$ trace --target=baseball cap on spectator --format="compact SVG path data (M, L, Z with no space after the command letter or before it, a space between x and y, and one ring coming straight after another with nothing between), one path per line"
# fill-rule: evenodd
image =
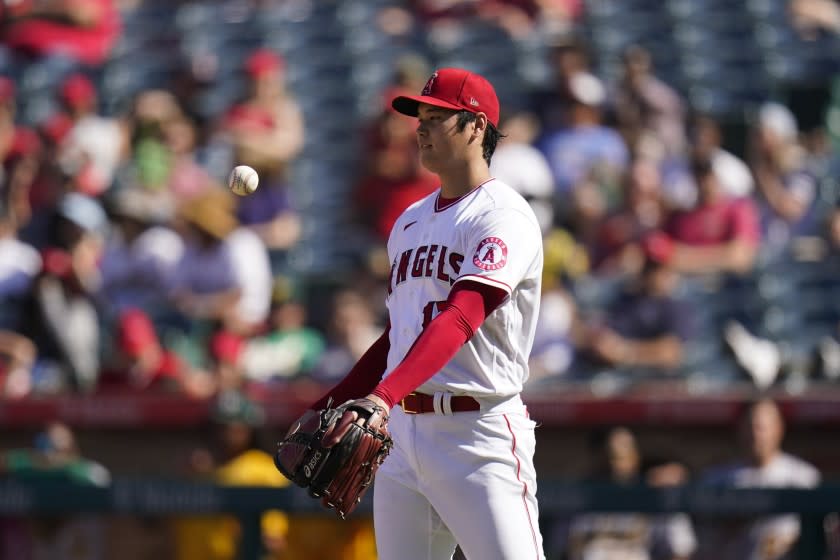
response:
M238 226L238 222L233 212L232 203L226 193L216 187L208 192L198 195L182 206L179 211L180 217L203 232L219 240L223 239Z
M58 206L57 211L59 215L65 218L79 227L89 232L103 234L107 226L107 218L102 206L93 198L76 192L72 192L63 196Z
M794 114L785 106L779 103L773 102L767 102L761 106L758 112L758 124L760 128L769 130L773 132L778 136L788 141L794 140L798 132L798 126Z
M473 113L484 112L493 126L498 126L499 114L499 103L495 90L488 80L479 75L460 68L441 68L434 72L428 80L420 95L400 95L393 99L392 106L397 112L410 116L417 117L419 104L424 103L437 107L455 110L465 110Z
M252 77L260 77L268 74L272 74L283 70L285 65L284 59L272 50L263 48L255 51L248 57L245 63L245 71Z
M73 120L65 113L59 112L54 114L44 121L40 126L40 130L45 138L54 144L60 144L72 129L74 125Z
M36 132L30 128L22 127L15 128L14 134L10 148L5 158L9 160L29 155L36 154L41 149L41 142Z
M584 105L596 107L602 105L606 99L606 91L602 81L592 74L587 72L578 72L570 78L568 86L569 92L576 101Z
M81 74L73 74L62 83L60 90L60 96L63 102L69 107L76 109L83 109L88 107L96 100L96 90L90 79Z

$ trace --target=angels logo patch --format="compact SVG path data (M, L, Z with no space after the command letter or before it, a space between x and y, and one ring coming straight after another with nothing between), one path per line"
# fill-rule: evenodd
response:
M506 265L508 250L506 245L500 238L494 237L489 237L484 239L479 243L473 258L474 265L486 271L493 271L501 269Z

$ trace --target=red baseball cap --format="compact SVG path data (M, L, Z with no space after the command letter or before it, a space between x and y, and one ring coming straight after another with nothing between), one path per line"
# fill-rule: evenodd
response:
M96 90L91 80L81 74L74 74L66 79L62 84L60 92L62 99L70 106L76 108L85 106L93 102L96 96Z
M418 103L424 103L438 107L456 110L465 110L473 113L484 112L493 126L498 126L499 112L499 102L492 84L486 79L479 75L460 68L443 68L435 71L430 77L419 96L399 96L393 99L392 106L396 111L409 116L418 116Z
M253 52L247 59L245 63L245 69L248 74L252 76L257 77L277 72L282 71L284 67L284 60L275 52L269 49L262 48Z

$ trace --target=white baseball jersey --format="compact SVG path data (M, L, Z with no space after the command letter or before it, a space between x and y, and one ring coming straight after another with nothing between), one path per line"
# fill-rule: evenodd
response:
M443 391L476 396L508 397L519 393L528 377L528 357L533 342L538 314L543 262L542 238L538 222L528 203L510 187L497 179L491 179L460 198L443 203L436 192L410 206L398 219L393 227L388 244L391 269L387 301L391 325L389 354L385 377L401 362L423 329L438 314L455 282L468 279L504 289L510 295L484 322L475 334L442 369L416 390L428 394Z

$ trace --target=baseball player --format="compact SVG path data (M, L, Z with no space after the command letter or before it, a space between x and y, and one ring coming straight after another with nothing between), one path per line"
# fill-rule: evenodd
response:
M397 111L416 118L421 164L440 177L440 189L409 207L395 222L387 245L391 268L387 297L388 327L346 377L312 408L323 408L331 396L336 403L365 396L389 410L394 449L377 473L374 494L374 518L378 556L383 560L435 560L451 558L458 543L467 559L543 559L533 459L535 426L519 396L525 382L539 306L543 257L539 223L526 201L509 186L491 177L488 165L498 140L499 103L492 85L482 76L457 68L442 68L433 73L419 96L399 96L391 103ZM323 441L328 446L335 443L328 432Z

